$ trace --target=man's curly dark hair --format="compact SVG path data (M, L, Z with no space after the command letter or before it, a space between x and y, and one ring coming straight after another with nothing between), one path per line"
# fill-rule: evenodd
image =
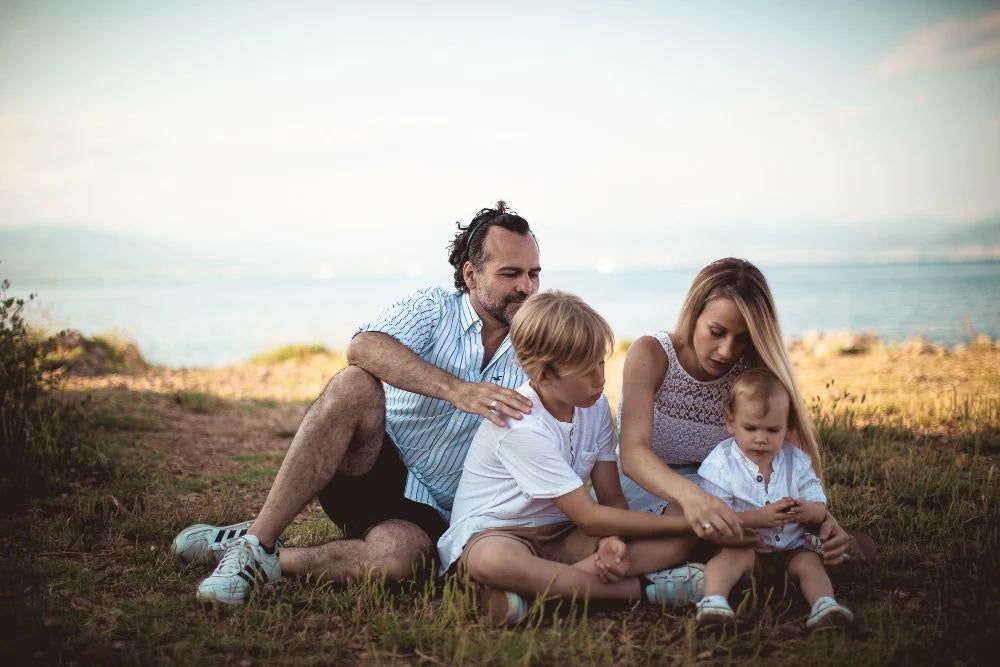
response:
M487 258L485 252L485 241L489 227L497 226L522 235L531 234L533 239L537 241L526 220L509 209L506 203L501 200L496 203L496 208L482 208L468 225L463 227L460 221L455 223L459 230L449 247L449 262L454 268L454 285L460 292L467 292L468 288L463 277L463 268L466 261L470 261L476 270L480 270Z

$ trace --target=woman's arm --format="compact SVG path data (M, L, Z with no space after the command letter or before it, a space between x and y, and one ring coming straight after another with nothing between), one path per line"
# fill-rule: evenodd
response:
M621 430L620 448L622 468L625 474L650 493L676 502L680 505L691 528L699 537L710 539L720 537L732 539L742 535L740 522L735 513L720 500L701 490L698 486L672 470L652 450L653 404L655 396L666 375L668 359L660 343L654 337L644 336L635 341L629 350L625 362L622 392L623 400L620 416Z

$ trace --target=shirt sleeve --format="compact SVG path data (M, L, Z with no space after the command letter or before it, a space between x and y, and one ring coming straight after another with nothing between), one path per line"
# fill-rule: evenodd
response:
M700 488L724 501L730 508L734 508L735 498L733 483L725 458L723 446L729 441L724 441L707 455L698 470Z
M556 498L582 487L583 482L566 461L553 438L543 427L524 426L509 431L498 443L497 456L523 493L531 498Z
M797 447L793 447L794 476L800 499L827 504L828 500L823 489L822 484L815 472L809 455Z
M735 511L735 498L732 492L704 478L701 478L699 482L700 487L705 491L717 497L724 502L728 506Z
M614 437L614 423L609 404L606 396L602 396L601 401L603 405L602 419L598 435L598 449L597 461L612 461L617 463L618 459Z
M391 336L419 355L427 351L433 340L433 334L444 313L446 292L440 289L418 290L408 297L391 305L381 312L376 319L361 325L354 335L366 332L380 332Z

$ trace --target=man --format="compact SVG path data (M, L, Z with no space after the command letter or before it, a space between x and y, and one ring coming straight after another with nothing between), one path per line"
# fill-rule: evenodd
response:
M278 579L281 574L318 574L338 581L375 572L394 582L412 575L415 567L433 558L436 541L444 531L468 446L483 416L500 425L531 410L530 402L512 389L525 382L508 337L509 322L525 299L537 291L540 272L538 246L526 220L508 211L502 200L495 209L483 209L451 242L449 260L455 270L455 293L437 287L419 292L385 310L377 320L361 327L347 349L348 367L333 378L305 416L287 452L260 513L254 521L225 527L198 525L187 528L174 539L174 552L183 560L212 560L222 554L215 572L198 585L198 600L242 605L254 585ZM316 496L331 519L341 527L348 538L313 547L279 549L278 536L309 501Z

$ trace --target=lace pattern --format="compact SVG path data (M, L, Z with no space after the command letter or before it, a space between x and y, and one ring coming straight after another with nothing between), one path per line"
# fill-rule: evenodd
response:
M716 380L705 382L695 379L681 366L669 335L665 332L656 332L653 336L661 343L668 357L668 369L662 385L654 398L654 408L652 441L654 453L667 464L700 463L717 444L728 437L724 424L724 403L735 378L747 367L745 360L741 359L722 377Z

